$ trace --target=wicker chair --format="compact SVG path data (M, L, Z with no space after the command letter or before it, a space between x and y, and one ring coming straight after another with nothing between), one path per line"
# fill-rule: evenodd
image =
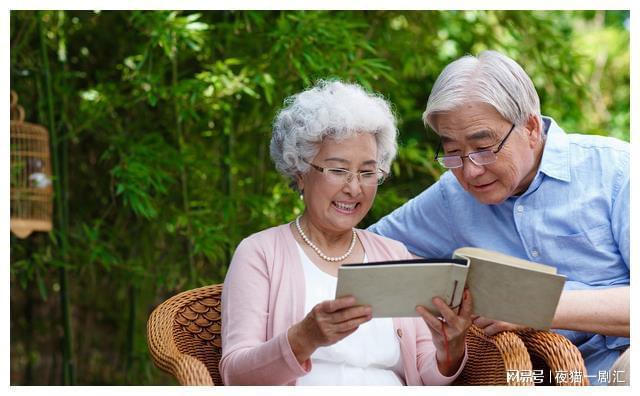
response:
M223 284L218 284L186 291L172 297L157 307L150 315L147 326L147 336L150 353L156 366L174 376L181 385L224 385L217 366L221 355L221 311L220 298ZM545 373L543 384L556 385L554 380L556 373L587 373L578 349L565 338L552 332L530 330L518 332L504 332L491 337L486 336L479 328L472 326L468 334L467 341L469 356L466 366L456 381L455 385L536 385L542 377L536 374ZM558 385L589 385L585 375L562 381Z

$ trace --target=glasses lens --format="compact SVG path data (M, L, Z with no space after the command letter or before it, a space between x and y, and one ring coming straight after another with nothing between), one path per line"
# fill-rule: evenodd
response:
M460 156L445 156L441 157L438 157L438 161L443 167L448 168L457 168L461 166L462 166L462 160Z
M327 168L325 174L328 181L334 184L343 184L349 181L350 177L349 176L349 172L343 169L333 168Z
M327 180L331 183L340 185L351 182L352 178L355 174L344 169L334 168L326 168L324 173ZM385 179L385 173L379 169L379 171L365 172L358 173L358 179L361 185L370 186L374 186L382 184Z
M385 178L384 172L380 171L376 171L374 172L361 172L359 175L360 182L362 185L371 186L379 185L383 183Z
M493 151L489 150L484 150L476 152L469 154L469 158L477 165L486 165L492 163L496 161L496 155Z

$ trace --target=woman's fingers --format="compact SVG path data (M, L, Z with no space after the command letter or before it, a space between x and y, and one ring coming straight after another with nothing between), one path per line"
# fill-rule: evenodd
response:
M364 317L359 317L340 323L335 326L335 331L338 333L342 333L357 329L360 325L370 320L372 318L369 316L362 316Z
M339 333L335 333L337 334L337 338L335 342L337 342L347 337L357 331L359 327L356 327L352 329L344 332Z
M339 298L333 300L327 300L320 303L320 307L324 312L331 313L353 306L356 302L355 298L351 296L347 296Z
M451 334L455 337L457 333L464 334L471 323L472 309L472 302L471 295L467 289L465 289L459 312L458 314L448 306L441 298L437 297L433 298L432 302L436 308L440 313L440 317L437 317L431 313L424 307L420 306L416 307L416 311L421 315L433 333L437 333L438 335L442 335L442 322L446 323L447 328L451 328L456 330Z
M473 321L473 299L469 289L464 289L463 297L459 314L462 317Z
M436 307L440 313L443 318L448 322L453 323L457 320L458 316L442 299L438 297L433 297L432 302Z
M339 323L347 321L357 317L367 316L371 314L371 307L367 305L356 305L356 299L352 295L334 300L328 300L323 302L316 306L319 311L319 314L326 317L327 321L331 323Z
M471 321L473 303L471 295L468 289L464 289L462 300L458 314L448 306L445 301L438 297L435 297L431 300L447 323L457 323L458 321L469 322Z
M354 306L356 299L350 296L332 300L324 301L315 306L308 317L314 330L310 330L310 334L315 334L318 340L320 345L330 345L342 339L350 334L354 331L362 324L371 319L371 306Z
M334 323L339 323L344 322L350 320L354 318L367 316L371 315L372 311L370 306L355 306L338 311L331 314L331 321Z
M423 306L416 306L416 310L421 316L426 323L430 328L432 332L437 332L435 333L441 334L441 321L432 314Z

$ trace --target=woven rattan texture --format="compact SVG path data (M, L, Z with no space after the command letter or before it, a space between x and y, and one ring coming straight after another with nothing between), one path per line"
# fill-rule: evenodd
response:
M182 353L187 354L195 357L206 365L215 385L222 385L222 380L219 373L218 365L221 355L221 322L219 294L212 297L205 297L181 308L175 316L174 327L174 336L178 349Z
M558 334L548 331L525 330L517 333L526 346L531 356L543 360L550 371L549 373L545 372L545 377L550 379L553 384L559 386L572 386L589 385L589 381L583 359L577 347L571 343L568 339Z
M223 385L218 369L218 363L221 356L221 310L220 299L222 288L222 284L208 286L183 292L169 299L157 307L150 316L147 327L148 344L153 361L161 369L175 376L181 385ZM583 361L578 349L565 338L555 333L540 331L503 332L490 337L485 335L477 326L471 326L467 338L468 361L454 385L535 385L530 375L537 367L532 367L532 362L544 362L544 366L551 369L553 373L578 371L586 374ZM586 375L581 382L561 383L556 385L588 385Z
M487 336L477 326L471 325L467 337L468 360L462 372L455 382L456 385L509 385L514 386L533 385L517 378L508 381L507 370L523 372L531 371L532 367L527 350L524 344L516 334L509 332L503 332L491 337Z
M149 349L154 363L163 370L175 376L182 385L223 385L218 369L218 364L221 354L220 334L221 328L220 299L222 284L203 287L183 292L169 299L156 308L152 313L147 324L147 333Z

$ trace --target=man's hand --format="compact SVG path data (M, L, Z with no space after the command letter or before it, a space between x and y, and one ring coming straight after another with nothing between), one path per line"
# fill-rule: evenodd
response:
M493 320L485 317L479 316L473 316L473 324L483 330L486 335L491 336L503 331L510 331L521 330L527 328L524 326L518 325L506 322Z

